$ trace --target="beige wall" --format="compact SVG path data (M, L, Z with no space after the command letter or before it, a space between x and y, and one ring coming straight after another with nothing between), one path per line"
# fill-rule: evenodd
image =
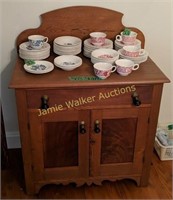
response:
M18 127L14 91L9 89L8 86L14 65L16 57L15 40L19 33L28 28L37 28L40 24L39 15L48 11L64 7L79 5L87 5L103 7L124 13L123 24L126 26L136 27L143 31L146 41L145 49L148 51L150 56L165 74L173 81L173 56L171 57L172 53L173 35L173 19L172 12L173 14L172 0L0 0L1 15L0 32L1 39L0 42L1 47L0 51L1 73L1 99L3 107L7 137L9 141L9 146L15 146L14 142L18 141ZM173 122L172 107L173 97L172 99L173 83L169 84L165 84L163 94L159 118L159 122L164 123ZM10 140L11 137L15 140Z

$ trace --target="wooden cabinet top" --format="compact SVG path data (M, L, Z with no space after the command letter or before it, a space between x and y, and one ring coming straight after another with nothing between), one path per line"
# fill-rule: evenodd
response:
M145 62L140 64L140 68L129 75L125 77L121 76L116 73L111 74L109 78L105 80L92 80L85 81L81 80L70 80L70 77L78 76L79 77L87 77L94 76L93 66L89 58L84 57L82 53L78 55L82 58L83 62L82 66L72 71L64 71L60 69L55 66L54 70L50 73L39 75L31 74L27 72L23 69L24 61L18 57L17 59L11 81L9 87L12 88L47 88L70 87L78 87L103 86L137 84L144 84L165 83L170 81L161 71L157 66L150 58ZM47 36L49 40L51 47L53 46L53 41L56 37L66 35L70 35L80 37L83 41L89 37L89 33L95 31L101 31L107 33L107 37L113 41L115 40L115 36L121 32L125 28L121 21L123 14L119 12L103 8L87 6L75 6L55 10L41 15L42 22L40 26L36 29L29 29L22 32L18 37L16 42L17 50L21 43L27 41L27 36L34 34L41 34ZM142 41L142 46L144 48L145 38L142 32L136 28L127 27L138 33L138 39ZM47 60L52 62L57 55L52 52L50 57Z

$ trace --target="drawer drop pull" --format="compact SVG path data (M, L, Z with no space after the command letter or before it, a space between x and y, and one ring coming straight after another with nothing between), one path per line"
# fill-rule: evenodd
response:
M81 121L80 126L80 133L82 134L86 133L85 124L85 122L83 121Z
M41 97L41 105L40 109L48 109L49 108L48 101L49 99L47 95L45 95Z
M140 102L139 95L136 93L138 92L134 92L132 95L132 100L134 105L137 106L141 105L141 100Z
M95 123L94 132L96 133L100 133L100 126L99 128L100 124L99 120L96 120Z

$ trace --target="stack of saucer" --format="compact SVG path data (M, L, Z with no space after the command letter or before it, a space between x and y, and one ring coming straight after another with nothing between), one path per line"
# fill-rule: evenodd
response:
M23 59L41 60L44 59L48 58L50 55L50 44L48 43L44 43L43 47L40 49L33 49L33 48L29 46L29 42L25 42L19 45L19 56Z
M81 51L82 44L82 40L80 38L72 36L62 36L55 38L55 39L53 43L53 49L54 53L55 53L59 55L76 55L80 53Z
M104 48L113 49L113 42L109 39L107 39L106 37L105 42L103 45L99 46L93 45L91 42L91 38L87 38L89 39L84 40L84 47L83 52L84 56L89 57L87 58L91 58L91 53L92 51L97 49Z
M142 54L135 57L129 56L124 54L124 52L123 48L119 49L118 51L120 58L131 60L136 64L139 64L145 62L148 58L148 52L146 51Z
M116 49L117 51L122 48L124 48L122 47L126 45L126 44L120 41L115 40L114 43L115 47L115 51ZM135 45L139 47L137 48L141 48L141 41L137 39L136 39L134 43L130 45Z
M91 62L94 64L98 62L102 62L114 64L115 62L119 57L119 53L115 50L111 49L101 48L102 49L97 49L93 51L92 50L91 57Z

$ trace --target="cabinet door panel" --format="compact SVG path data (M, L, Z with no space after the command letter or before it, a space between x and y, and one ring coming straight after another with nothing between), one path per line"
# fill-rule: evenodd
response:
M44 151L44 168L57 167L78 166L78 121L67 121L65 122L50 122L44 123L44 133L43 137Z
M63 111L51 113L46 115L38 116L36 110L29 110L30 127L30 131L32 147L32 154L34 175L36 180L48 180L50 181L56 179L78 178L83 177L88 177L89 159L89 151L88 147L89 133L89 111ZM81 134L79 129L81 121L85 121L86 134Z
M96 141L95 144L90 144L91 148L91 165L92 167L90 171L91 176L107 176L116 175L120 176L127 175L132 175L138 176L142 172L143 160L143 156L145 148L145 143L147 135L148 119L150 109L146 107L131 107L133 108L115 109L96 110L92 112L92 121L100 120L101 133L96 134L93 130L90 137ZM94 130L94 126L92 129Z
M133 160L135 141L135 136L136 132L137 120L136 118L125 118L121 119L103 119L102 122L102 129L101 150L101 164L117 163L132 162Z

